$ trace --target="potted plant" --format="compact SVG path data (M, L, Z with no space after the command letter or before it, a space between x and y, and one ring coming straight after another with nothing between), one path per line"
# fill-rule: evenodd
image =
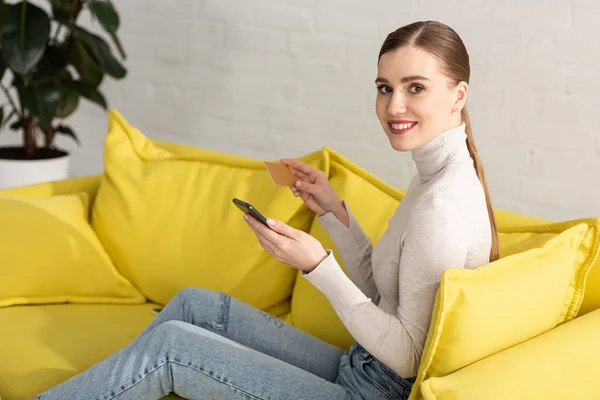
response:
M106 109L108 104L98 88L106 74L118 80L124 78L127 71L113 54L108 44L103 38L76 24L82 11L91 12L92 16L110 37L122 59L126 59L125 54L117 35L119 16L110 0L48 0L50 14L25 0L11 4L0 0L0 100L0 128L6 126L23 134L22 146L0 147L0 188L30 184L67 178L70 156L68 152L55 147L53 142L57 134L68 135L79 144L79 140L72 128L62 121L75 111L82 97Z

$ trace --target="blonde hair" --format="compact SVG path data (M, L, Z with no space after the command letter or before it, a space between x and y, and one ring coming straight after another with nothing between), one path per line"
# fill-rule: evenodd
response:
M434 21L421 21L404 26L389 34L385 40L379 53L379 58L386 53L404 46L408 45L420 48L426 51L436 58L441 66L443 72L457 84L462 81L469 83L470 73L469 57L463 42L457 33L447 25ZM466 107L461 110L462 121L465 123L467 136L466 143L478 177L484 190L491 229L492 239L492 244L489 258L490 262L497 260L499 256L499 245L497 227L488 189L483 166L474 142L471 125Z

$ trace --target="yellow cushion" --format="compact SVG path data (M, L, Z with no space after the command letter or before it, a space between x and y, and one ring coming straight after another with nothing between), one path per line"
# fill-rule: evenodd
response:
M494 209L494 213L498 230L501 231L508 228L531 226L547 224L553 222L553 221L548 220L526 215L499 209Z
M79 303L138 303L146 301L142 295L122 276L118 273L88 223L88 205L89 199L87 193L69 195L62 195L45 198L22 198L0 195L0 294L0 307L18 304L33 304L66 302Z
M499 235L500 241L500 252L502 257L542 246L549 240L557 236L560 231L561 227L568 227L578 223L593 223L596 219L590 218L564 222L562 223L547 223L528 225L514 226L510 227L506 226L502 227ZM585 283L585 291L583 297L583 302L577 315L580 316L585 314L600 307L600 257L590 262L593 262ZM589 249L588 253L595 254L595 250L590 247L594 244L591 241L595 234L591 229L585 240L589 243L588 247Z
M56 181L47 182L18 187L14 187L0 190L0 195L8 196L32 198L37 198L50 197L54 195L69 194L84 192L90 196L90 204L94 200L101 175L88 175L90 176L79 177Z
M411 400L421 398L418 388L421 382L431 377L444 376L477 361L543 333L575 317L582 302L585 278L596 257L600 223L596 220L590 220L588 224L580 222L565 230L567 223L555 224L555 229L565 231L549 241L544 246L509 256L475 269L451 269L444 271L436 298L431 324Z
M326 166L325 171L334 189L342 199L346 199L353 213L368 236L376 243L383 234L387 227L387 223L405 193L386 184L330 148L325 148L326 160ZM326 297L307 280L298 276L292 298L292 309L287 321L301 329L330 343L345 349L349 348L355 341L343 325ZM324 247L333 250L337 260L345 271L344 265L333 242L320 224L315 222L310 229L309 233L320 241ZM377 203L377 207L372 206Z
M597 382L600 371L600 343L598 337L600 330L600 309L573 320L537 337L477 362L447 376L428 379L420 386L425 400L562 400L566 399L589 400L600 399L600 386Z
M600 256L596 261L591 270L587 278L586 286L582 305L579 311L578 316L583 315L599 308L600 308Z
M134 283L149 300L164 305L181 289L188 286L196 286L225 292L260 309L268 309L287 299L291 294L297 270L279 262L261 247L256 237L243 220L243 214L232 202L232 198L237 197L254 205L263 215L280 220L298 229L307 231L315 215L285 187L274 185L262 161L194 147L152 142L114 110L109 115L109 131L106 140L104 159L105 169L92 210L92 224L105 248L120 272ZM300 159L318 168L322 168L323 154L319 151Z
M63 305L19 306L0 308L0 397L4 400L23 400L60 383L85 370L94 364L103 360L111 354L129 344L154 318L152 311L157 305L149 303L134 305ZM285 315L273 313L268 312L281 319ZM175 395L170 395L168 399L180 399Z
M546 239L536 237L539 234L544 234L544 227L553 221L546 220L503 210L495 210L497 226L500 232L511 232L517 229L521 230L520 235L507 235L499 241L502 247L503 242L516 244L522 242L519 246L524 250L535 247ZM584 298L578 315L581 316L593 310L600 308L600 258L598 258L589 273L586 283ZM506 250L503 252L501 247L501 253L507 254ZM547 239L552 235L547 235ZM513 248L513 253L516 249L517 248Z
M114 352L124 347L132 341L155 316L151 311L156 305L149 303L134 305L65 305L17 306L0 309L0 353L2 357L0 364L0 395L3 400L20 400L33 397L40 392L65 381L107 357Z

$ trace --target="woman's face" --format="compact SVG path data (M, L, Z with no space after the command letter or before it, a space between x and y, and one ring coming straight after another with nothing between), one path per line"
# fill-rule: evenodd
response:
M428 53L416 47L406 46L381 55L378 65L376 111L379 120L394 149L398 151L410 151L428 143L442 132L460 125L461 121L460 110L464 107L469 87L464 81L456 85L445 75L440 70L438 61Z

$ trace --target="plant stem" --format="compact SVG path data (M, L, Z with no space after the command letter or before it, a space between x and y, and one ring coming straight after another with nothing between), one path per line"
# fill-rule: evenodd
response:
M77 18L81 10L83 5L81 1L82 0L73 0L73 2L71 12L69 16L69 21L74 22Z
M82 0L73 0L71 11L69 15L68 19L72 24L77 19L82 9L83 5ZM70 29L64 41L63 46L63 51L68 51L71 45L72 40L73 36L73 31Z
M36 150L36 142L35 131L36 125L32 116L25 119L23 128L25 151L28 156L32 156Z
M51 147L55 134L55 133L52 126L50 125L49 125L45 128L40 127L40 128L44 134L45 147L49 149Z

